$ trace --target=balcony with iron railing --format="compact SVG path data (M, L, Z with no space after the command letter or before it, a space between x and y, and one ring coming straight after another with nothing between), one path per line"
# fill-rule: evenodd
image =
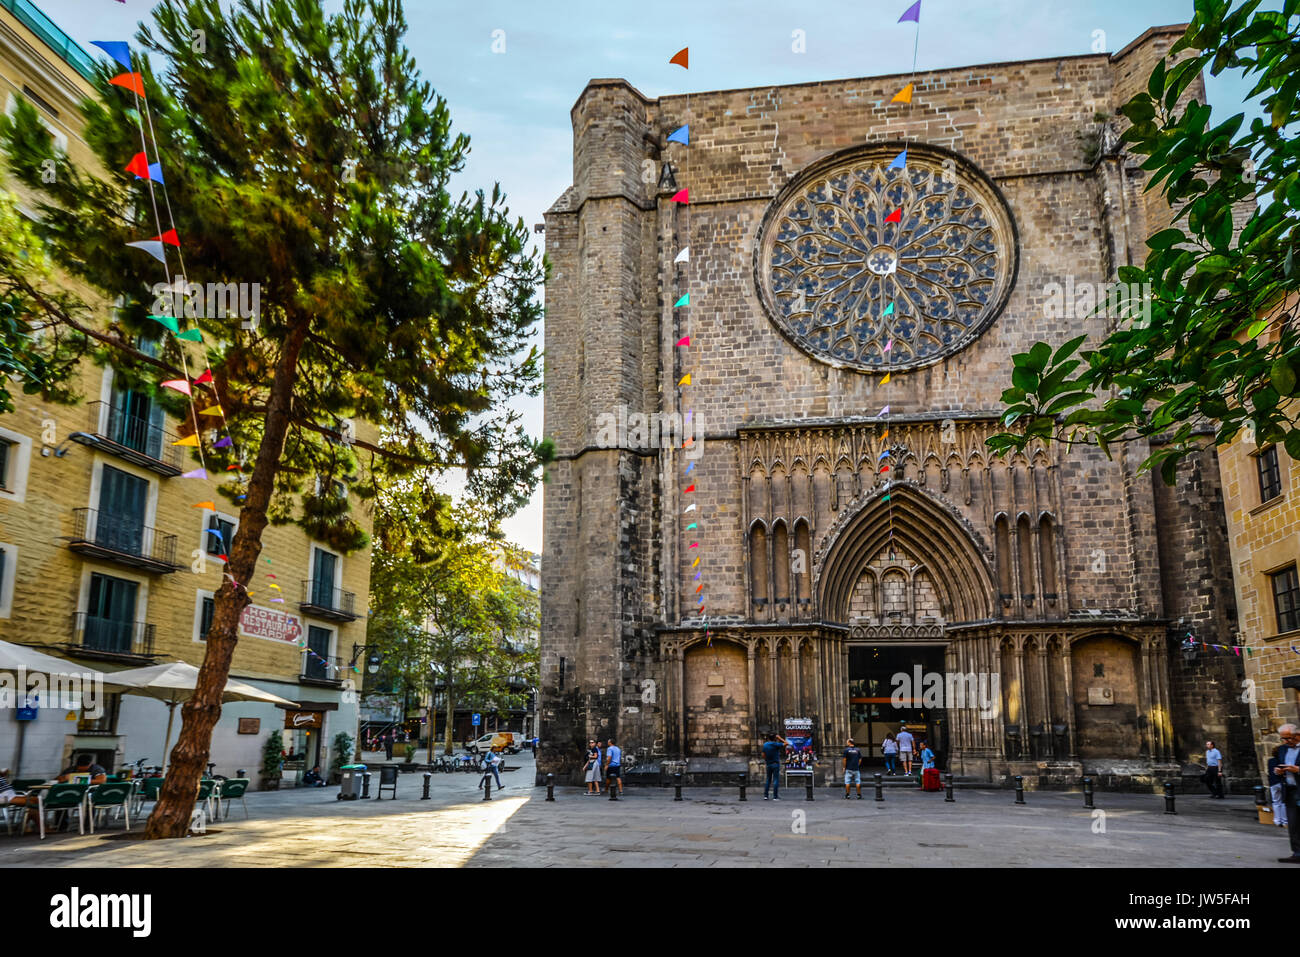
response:
M80 554L156 573L169 573L181 568L176 561L176 536L159 532L128 516L113 515L89 508L77 508L73 510L74 528L69 545L71 550Z
M154 655L155 625L140 621L121 621L100 617L87 612L76 612L72 617L72 637L68 644L70 651L84 656L122 660L133 660L149 658Z
M177 435L151 422L148 417L132 413L119 403L96 401L87 404L95 426L88 432L80 431L72 433L69 439L115 456L166 477L181 475L183 463L183 448L171 444L179 439Z
M299 608L303 614L339 621L353 621L357 617L354 611L355 603L355 596L352 592L337 588L322 580L310 579L302 581L302 596Z
M339 687L350 674L347 663L342 657L320 656L304 651L300 679L300 683L309 684L318 684L331 687Z

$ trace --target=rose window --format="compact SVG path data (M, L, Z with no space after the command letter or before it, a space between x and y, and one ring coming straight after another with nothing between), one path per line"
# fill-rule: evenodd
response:
M815 167L782 191L765 218L757 248L757 285L772 319L799 348L830 364L876 373L928 365L969 345L1000 311L1014 281L1017 262L1016 238L1010 213L995 187L976 169L964 161L909 146L906 169L888 169L902 147L873 147L868 153ZM886 221L899 209L898 222Z

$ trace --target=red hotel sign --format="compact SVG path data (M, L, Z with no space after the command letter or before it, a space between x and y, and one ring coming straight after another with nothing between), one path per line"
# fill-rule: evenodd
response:
M282 612L249 604L242 612L240 622L240 630L247 636L288 643L297 644L303 632L300 620L296 617Z

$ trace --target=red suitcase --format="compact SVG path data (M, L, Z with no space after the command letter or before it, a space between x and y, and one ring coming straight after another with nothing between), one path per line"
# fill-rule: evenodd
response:
M922 789L925 791L939 791L943 789L940 777L940 773L937 768L923 769L922 782Z

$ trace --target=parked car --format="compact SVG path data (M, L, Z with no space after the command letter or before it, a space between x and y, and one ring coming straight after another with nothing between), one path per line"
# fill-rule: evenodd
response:
M465 748L472 753L479 753L483 751L504 751L510 754L517 754L521 749L523 740L512 732L490 732L469 743Z

